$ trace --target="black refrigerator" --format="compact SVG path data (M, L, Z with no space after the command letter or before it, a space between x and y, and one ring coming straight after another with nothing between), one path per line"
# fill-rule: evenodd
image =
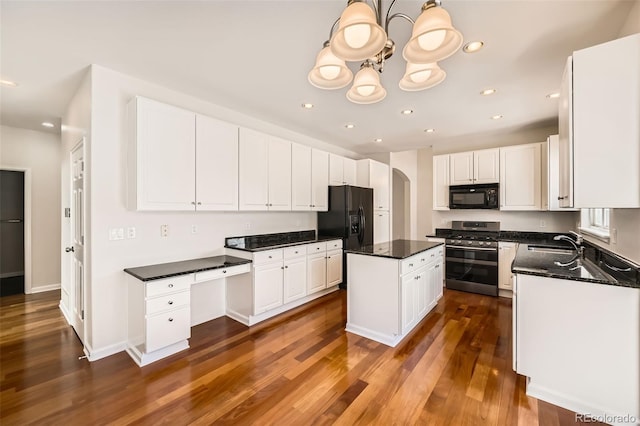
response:
M373 189L346 185L344 186L329 186L329 195L328 212L318 212L318 236L324 236L337 237L343 239L343 249L357 249L364 246L373 244ZM347 280L346 254L343 254L343 279L342 288L346 288Z

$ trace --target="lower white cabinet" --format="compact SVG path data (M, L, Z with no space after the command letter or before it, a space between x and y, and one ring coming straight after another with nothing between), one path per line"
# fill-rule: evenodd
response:
M343 262L342 264L343 257L342 250L335 250L333 251L327 251L326 260L327 260L326 267L326 284L327 288L340 284L343 280L343 268L342 270Z
M146 322L146 352L152 352L157 350L185 340L190 337L190 308L188 305L177 309L169 310L153 315L147 317Z
M253 277L254 281L254 303L253 314L256 315L279 306L283 305L283 278L284 274L282 260L265 264L255 265Z
M283 283L283 303L286 304L304 297L307 293L306 285L307 281L307 260L304 254L287 260L285 253Z
M326 251L321 253L316 253L312 254L307 257L308 272L307 289L308 295L317 292L326 288L327 279L327 272Z
M516 254L518 244L513 242L499 242L498 273L498 281L499 295L505 297L512 297L512 290L513 288L511 266Z

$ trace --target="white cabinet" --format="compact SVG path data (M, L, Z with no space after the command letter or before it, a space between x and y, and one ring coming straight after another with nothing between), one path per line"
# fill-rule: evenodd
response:
M329 154L329 185L356 185L357 168L356 164L356 160L351 159L334 154Z
M551 211L558 211L577 210L568 206L572 203L573 196L571 191L561 189L564 184L560 164L561 148L559 135L550 135L547 139L547 177L546 181L547 187L547 208ZM542 176L543 186L545 181L545 175ZM562 193L567 195L559 195Z
M499 295L505 297L511 297L511 293L513 289L511 266L516 254L518 244L513 242L499 242L498 267L498 281Z
M499 181L500 160L499 149L488 149L483 150L453 154L450 155L450 184L453 185L495 183Z
M333 251L328 251L326 257L327 261L326 266L326 274L327 288L340 284L343 280L343 255L342 250L335 250Z
M573 162L573 73L573 66L572 57L568 57L565 67L560 88L559 109L558 160L558 190L557 199L559 208L570 208L574 206L573 189L573 179L574 175ZM552 151L550 146L550 161ZM549 207L555 206L555 202Z
M307 293L310 294L317 292L326 288L327 282L327 266L326 251L321 252L308 255L307 260L307 268L308 272L307 281Z
M281 260L269 263L256 265L254 268L253 282L254 280L254 303L253 316L283 305L283 274L284 268Z
M573 57L573 158L574 206L582 208L640 208L640 127L638 120L640 113L640 33L574 52Z
M407 334L413 327L416 323L418 318L417 311L417 297L419 297L418 290L418 275L408 274L402 277L400 293L401 293L401 314L402 318L400 330L400 334Z
M196 209L200 211L231 210L238 210L238 127L234 125L200 115L196 115L196 180L195 184L196 192Z
M307 263L306 254L300 249L295 255L289 250L285 249L285 259L283 263L284 267L283 286L283 303L285 304L300 299L306 295L307 269ZM288 256L286 253L292 253ZM292 255L294 257L287 258Z
M292 210L299 211L309 210L316 211L324 211L328 210L328 193L329 177L328 153L298 144L292 144Z
M373 188L374 204L373 206L374 210L390 210L390 170L388 165L374 160L367 159L357 161L357 178L356 185L363 187Z
M383 243L391 240L390 235L390 216L388 211L374 211L373 216L374 223L373 224L373 240L374 244Z
M129 103L129 118L131 126L131 138L128 157L129 205L136 210L197 210L201 211L238 210L238 127L230 124L175 107L137 96Z
M542 160L542 147L543 143L532 144L504 147L500 149L500 206L500 210L542 210L542 174L543 169Z
M291 210L291 142L264 134L250 129L241 128L239 146L239 210Z
M449 155L438 155L433 157L433 210L449 210L449 191L450 171L449 167L450 157Z

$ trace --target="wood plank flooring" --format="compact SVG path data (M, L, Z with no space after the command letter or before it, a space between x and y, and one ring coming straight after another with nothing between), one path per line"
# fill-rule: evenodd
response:
M59 292L12 296L0 298L0 424L5 425L44 424L141 424L326 425L394 425L577 425L574 413L525 395L525 378L512 372L511 300L446 290L438 305L396 349L343 331L346 321L346 294L340 290L292 313L249 328L225 317L192 328L190 349L141 369L123 352L95 362L79 359L83 348L58 308Z

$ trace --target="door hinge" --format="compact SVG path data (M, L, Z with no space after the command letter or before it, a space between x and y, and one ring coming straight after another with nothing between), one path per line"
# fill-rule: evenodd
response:
M84 310L81 310L81 319L84 320Z
M69 207L65 208L64 209L64 217L69 218L71 217L71 212Z

